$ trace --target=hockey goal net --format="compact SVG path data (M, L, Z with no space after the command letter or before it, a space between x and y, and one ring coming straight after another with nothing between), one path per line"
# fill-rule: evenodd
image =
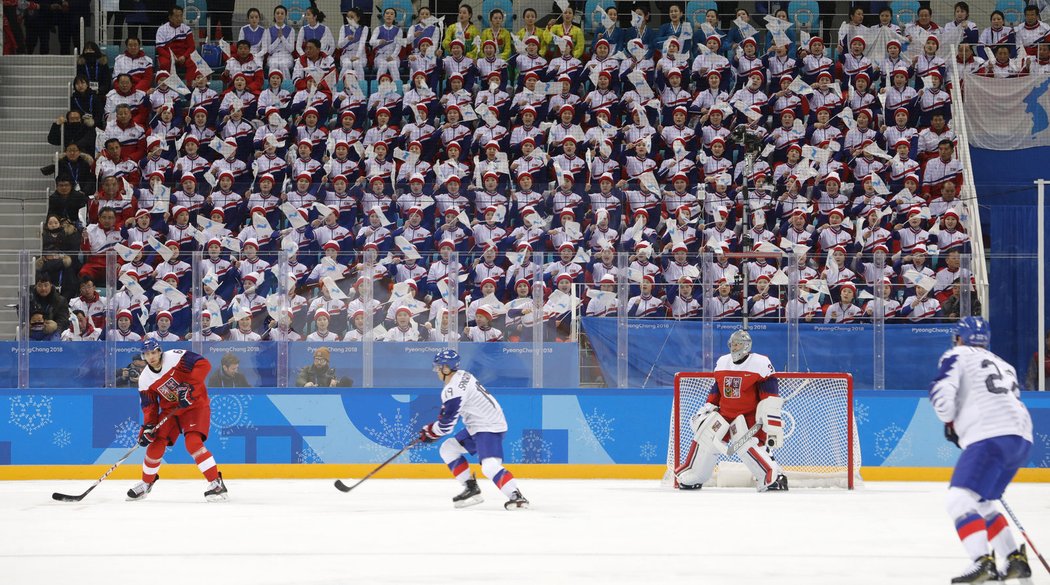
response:
M772 453L783 468L792 487L838 487L850 489L860 486L860 450L853 410L853 391L851 375L841 373L777 373L779 394L785 399L782 414L784 428L783 446ZM674 485L673 470L683 461L693 439L690 418L706 401L715 381L713 373L683 373L676 374L672 407L665 483ZM753 485L753 479L745 467L733 458L720 457L712 482L718 486L742 487Z

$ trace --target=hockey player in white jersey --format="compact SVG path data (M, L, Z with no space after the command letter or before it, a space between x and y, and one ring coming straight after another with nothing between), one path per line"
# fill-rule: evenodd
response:
M715 384L708 396L707 401L690 420L694 438L685 460L675 471L680 489L698 489L711 478L719 455L736 455L755 478L757 491L786 491L788 487L787 479L779 465L771 455L770 449L779 448L783 441L783 429L781 415L783 400L780 396L773 366L766 356L751 352L752 339L746 330L737 330L731 336L729 342L730 353L719 358L715 370ZM760 430L752 437L746 438L750 428L760 424Z
M512 474L503 467L503 437L508 427L502 409L495 399L472 374L459 368L460 356L455 350L443 350L434 357L434 370L444 384L441 396L442 408L438 420L420 429L420 441L426 443L434 441L452 432L461 416L465 428L441 444L439 454L465 490L453 499L454 507L461 508L484 502L475 478L471 473L465 455L477 455L484 475L490 478L508 499L504 508L511 510L528 508L529 502L522 495Z
M951 583L977 583L1031 577L1031 571L1024 546L1018 547L1011 530L995 504L1020 468L1027 463L1033 440L1031 417L1021 401L1015 369L989 350L990 330L988 323L979 317L966 317L957 323L953 336L955 346L942 355L937 376L930 385L929 396L938 417L945 425L945 438L963 449L951 478L946 505L963 545L973 562L963 574L952 579ZM1001 564L996 567L996 556Z

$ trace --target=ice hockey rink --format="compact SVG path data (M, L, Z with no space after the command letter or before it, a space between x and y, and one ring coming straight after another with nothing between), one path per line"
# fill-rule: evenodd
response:
M505 512L502 497L488 480L479 481L487 501L471 509L453 510L450 499L459 489L454 480L371 480L345 495L323 480L228 480L231 499L224 503L205 503L203 481L161 480L146 502L125 502L123 495L133 481L107 480L79 504L52 501L51 492L82 493L90 481L25 481L0 483L0 582L9 585L72 583L83 585L123 583L205 583L213 585L392 583L586 583L925 584L946 583L967 564L943 505L944 483L866 483L861 490L798 489L785 493L758 494L749 489L719 488L680 493L654 480L520 480L532 510ZM1050 484L1012 484L1006 498L1037 546L1050 547ZM1035 583L1050 583L1050 578L1030 553Z

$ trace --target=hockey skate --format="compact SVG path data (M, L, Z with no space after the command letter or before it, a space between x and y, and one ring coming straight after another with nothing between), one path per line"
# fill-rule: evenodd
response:
M152 483L140 482L127 491L126 501L140 501L145 499L152 489L157 480L160 480L159 475L157 475Z
M475 476L472 475L470 479L467 480L463 491L452 499L455 508L464 508L479 504L484 501L477 483Z
M524 498L520 491L516 490L513 493L512 498L507 501L504 505L506 510L513 510L528 509L529 505L528 500Z
M788 480L784 474L780 474L771 484L767 485L763 491L788 491Z
M1032 576L1032 572L1027 557L1025 545L1021 544L1017 550L1007 556L1007 566L1005 571L1002 575L1002 579L1028 579Z
M204 494L207 501L211 502L226 501L228 497L227 493L228 491L223 481L221 472L219 472L218 479L210 483L207 490Z
M687 491L692 490L698 490L702 489L703 485L702 483L692 484L678 483L678 489Z
M952 579L951 583L983 583L989 581L998 582L999 578L994 559L991 555L984 555L974 561L972 565L962 574Z

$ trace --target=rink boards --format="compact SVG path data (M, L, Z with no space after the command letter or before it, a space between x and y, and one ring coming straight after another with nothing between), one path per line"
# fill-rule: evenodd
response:
M416 435L418 429L438 416L439 404L436 392L413 389L253 389L211 389L212 423L208 445L218 461L239 477L351 477L388 457ZM504 441L505 459L519 466L518 474L557 478L660 478L666 453L671 390L502 388L494 392L505 410L510 427ZM7 417L0 417L0 479L97 477L98 465L112 463L135 442L141 418L137 392L131 389L55 389L22 391L6 390L2 398ZM922 391L856 391L854 408L861 446L863 476L869 480L942 480L957 457L958 450L943 439L942 428ZM1050 480L1050 397L1024 394L1036 431L1035 447L1024 480ZM387 477L443 477L446 471L433 444L409 451ZM180 444L165 457L169 463L191 463ZM120 472L133 475L142 456L138 452ZM195 469L187 466L185 476L194 477ZM801 432L791 440L808 440Z

